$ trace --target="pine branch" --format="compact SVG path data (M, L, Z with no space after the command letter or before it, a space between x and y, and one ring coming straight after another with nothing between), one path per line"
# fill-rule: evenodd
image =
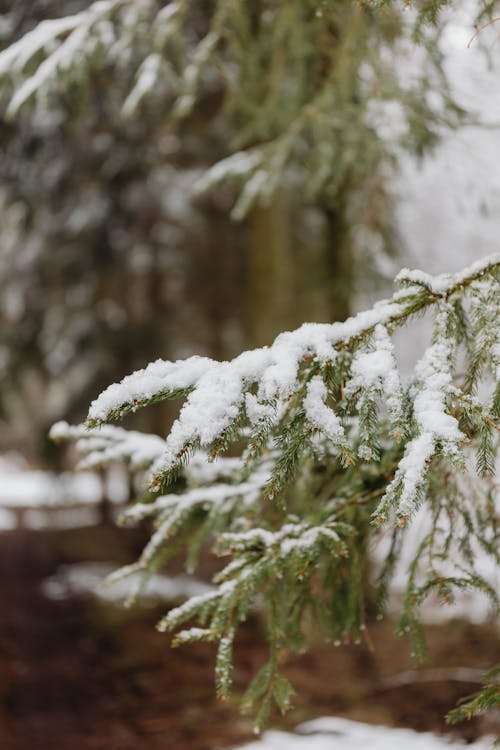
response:
M500 708L500 684L499 680L500 672L500 666L497 665L484 675L484 685L482 690L469 697L462 699L459 706L448 713L446 717L446 721L451 724L455 724L482 714L489 710ZM495 744L500 744L499 738Z
M281 334L271 346L245 353L230 362L222 362L196 357L180 362L172 363L159 361L111 386L91 406L87 424L92 427L158 400L190 390L180 416L167 439L164 457L154 466L152 486L159 487L171 472L176 472L187 447L195 444L206 448L222 437L244 409L251 422L253 417L245 402L245 394L258 384L258 406L267 410L270 420L276 425L287 405L286 401L295 391L301 367L306 359L310 359L310 371L319 370L325 363L334 362L339 350L354 348L383 327L392 330L403 323L412 315L428 307L445 302L456 293L460 293L499 264L493 256L475 264L465 273L439 277L424 291L407 274L398 276L401 283L411 284L408 289L343 323L327 324L306 324L292 333ZM277 399L279 403L274 409L267 405ZM385 375L394 371L390 362Z
M90 429L56 426L53 435L76 440L93 465L114 458L151 465L150 495L126 512L125 521L153 520L153 533L133 571L145 579L175 552L185 549L189 566L194 566L200 544L211 541L214 553L230 560L214 579L215 589L168 612L158 628L176 631L176 645L204 640L217 643L216 682L218 695L225 698L230 690L233 643L239 624L259 607L266 620L270 660L250 685L243 704L256 710L259 727L275 704L282 710L288 708L293 690L281 674L281 657L289 648L305 648L304 621L310 616L321 626L326 639L336 642L363 641L366 631L366 600L371 594L371 542L388 532L379 525L392 523L391 541L380 563L379 602L383 608L393 576L412 530L411 521L418 509L425 508L426 523L410 562L400 621L401 634L409 634L414 658L426 658L425 638L420 619L421 605L431 596L450 606L460 592L474 590L488 597L498 612L498 593L476 567L479 551L498 563L498 529L493 476L498 455L498 337L497 314L500 258L493 256L454 276L431 277L420 272L403 272L398 279L404 288L387 300L343 323L308 325L279 336L271 346L248 352L227 363L197 357L174 363L158 361L106 390L90 407L91 425L182 390L186 400L166 441L105 426ZM433 337L407 384L399 373L390 335L414 314L430 307L434 313ZM455 370L468 351L478 352L478 362L465 380ZM154 489L173 476L183 477L168 493ZM226 449L238 450L238 458L218 458ZM481 477L470 475L474 457ZM475 394L487 392L486 401Z

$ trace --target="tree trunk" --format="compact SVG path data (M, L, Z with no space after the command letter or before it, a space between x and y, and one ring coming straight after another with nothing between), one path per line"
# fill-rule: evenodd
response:
M300 206L290 194L281 191L268 206L255 206L249 218L245 297L246 301L245 324L248 346L253 347L271 343L279 332L292 329L307 321L329 322L344 319L349 315L354 274L349 234L343 211L321 210L317 208Z

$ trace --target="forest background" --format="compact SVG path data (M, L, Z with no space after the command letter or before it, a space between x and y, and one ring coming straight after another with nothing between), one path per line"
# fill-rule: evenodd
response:
M498 176L490 167L496 158L497 99L489 95L496 79L494 29L486 29L469 49L476 8L454 8L440 29L425 28L425 46L416 46L396 10L365 17L348 3L338 5L334 26L341 30L337 48L323 37L324 16L312 14L313 22L301 20L299 2L257 33L231 25L239 89L229 85L221 74L185 80L183 65L206 20L195 2L183 50L170 50L150 36L155 3L139 3L115 30L127 53L113 61L99 47L111 44L104 16L97 49L83 48L36 96L2 120L1 346L3 450L21 448L32 460L58 460L46 437L52 423L63 416L74 422L84 417L89 401L107 384L160 356L171 360L194 352L226 359L306 320L329 321L343 317L385 292L398 269L405 265L425 265L429 271L456 270L463 263L493 252L498 208ZM3 12L1 30L5 47L42 20L78 12L89 3L19 3ZM145 59L154 67L154 44L177 56L175 73L160 70L140 76ZM200 181L210 167L237 151L251 156L224 167L226 178L216 175L211 189L200 190ZM6 106L16 82L24 78L7 57L2 70ZM161 408L143 418L157 420L156 427L165 430ZM250 161L264 152L265 171ZM332 12L320 3L318 14Z

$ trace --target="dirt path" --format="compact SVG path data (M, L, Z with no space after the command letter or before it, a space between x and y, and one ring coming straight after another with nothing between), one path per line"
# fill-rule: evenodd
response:
M236 705L223 705L213 700L213 650L204 646L169 649L168 640L153 629L160 612L152 609L132 612L86 600L51 601L42 594L41 583L62 564L88 559L127 559L134 541L112 528L60 534L17 532L0 536L0 750L215 750L250 738L251 723L239 716ZM297 709L287 722L289 726L311 716L338 713L348 717L425 729L444 730L443 715L459 696L471 691L475 685L453 682L417 683L391 689L383 680L410 667L405 647L393 637L387 624L374 626L375 655L356 647L336 649L329 646L317 648L311 654L290 660L288 670L298 691ZM457 624L430 632L434 666L485 666L500 657L500 647L490 631ZM265 649L257 637L255 624L247 626L240 640L235 675L236 686L244 687L264 657ZM474 738L481 728L475 723L463 728L464 737Z
M149 750L160 748L212 750L216 743L228 737L236 741L247 735L248 725L240 727L233 723L230 710L214 704L211 680L212 656L205 648L191 653L169 650L166 639L153 630L159 612L124 613L116 608L96 605L88 601L51 601L41 594L40 583L68 558L42 535L31 533L16 533L0 537L0 583L2 608L0 622L0 749L7 750Z

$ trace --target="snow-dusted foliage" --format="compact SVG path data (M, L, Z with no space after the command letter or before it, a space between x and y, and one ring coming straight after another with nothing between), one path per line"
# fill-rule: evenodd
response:
M9 441L36 451L38 434L59 417L74 418L78 393L85 400L96 384L121 378L123 363L131 370L159 355L173 359L188 350L215 351L224 357L260 338L260 324L250 300L257 290L247 269L257 235L233 224L226 244L227 225L220 209L234 199L233 216L259 223L259 205L277 201L290 228L290 252L307 235L309 248L299 266L314 294L303 296L300 307L290 304L292 320L344 317L351 280L350 250L381 269L392 244L392 190L386 189L401 149L422 154L446 122L457 123L436 55L422 48L410 76L401 70L408 53L410 33L396 7L378 16L369 4L358 5L348 0L267 0L261 3L191 0L105 0L34 5L24 0L2 14L0 32L0 110L6 113L5 145L0 172L0 324L5 335L0 346L0 375L10 386L3 389L0 410L7 414ZM228 302L227 334L220 329L213 304L197 287L207 280L199 259L215 275L209 233L230 278L225 286ZM345 282L329 283L330 254L345 251ZM242 300L249 309L242 327L239 315ZM435 53L435 36L429 31L425 39ZM400 128L390 129L396 110ZM363 275L375 281L364 263ZM161 316L162 327L151 324Z
M218 691L224 697L230 686L232 644L237 627L258 600L267 614L271 658L252 683L243 703L259 703L258 725L264 722L273 700L285 711L293 690L278 670L283 648L304 648L302 621L309 611L333 641L364 640L366 623L366 597L370 595L369 539L391 538L380 573L378 592L381 608L407 528L419 507L427 510L430 522L409 569L401 629L412 637L415 654L424 654L417 608L432 591L445 603L452 603L454 589L478 588L497 606L498 594L475 567L475 551L480 548L498 564L498 532L495 522L496 485L494 479L500 404L498 319L500 311L499 255L482 259L460 273L433 278L420 272L401 272L394 296L341 323L307 324L278 336L272 345L241 354L233 360L221 362L198 357L172 363L158 361L106 389L90 406L87 428L56 425L53 437L74 439L86 455L85 467L115 459L129 462L133 468L149 468L148 493L124 515L127 521L154 518L155 529L138 563L117 574L154 573L179 548L186 547L191 567L203 540L215 540L215 553L231 559L215 578L216 588L167 613L159 628L176 628L197 618L201 627L188 627L176 636L179 643L202 639L219 642L216 671ZM428 310L434 317L432 338L408 381L400 376L391 334L414 315ZM185 401L166 439L129 432L103 424L170 397ZM229 449L234 457L219 457Z
M106 426L97 431L89 431L83 426L71 426L62 421L53 425L49 435L55 442L70 441L74 442L77 451L85 455L79 463L80 469L101 467L113 463L122 462L128 464L132 470L147 469L163 452L164 442L159 436L130 431L111 426Z
M365 160L371 169L383 162L388 169L401 148L419 151L435 139L438 122L456 122L456 112L449 101L424 96L424 92L440 80L440 67L430 31L422 40L422 57L411 77L400 75L401 60L407 55L411 26L401 22L398 6L387 2L386 16L390 23L350 2L343 2L340 16L336 4L319 0L291 0L262 4L258 10L246 3L229 3L224 0L209 4L188 0L95 0L79 13L43 21L0 53L0 86L8 90L7 116L14 117L31 100L43 111L60 91L86 82L94 71L126 71L127 88L117 94L123 116L131 116L152 100L162 99L171 123L190 116L204 97L222 89L231 125L234 116L239 124L235 143L202 177L197 188L203 192L222 182L235 184L240 191L233 209L234 218L242 218L257 201L267 202L285 182L293 184L299 175L309 197L320 197L329 204L345 179L356 184L365 168L360 165ZM380 185L368 179L355 186L366 201L369 192L380 199ZM334 46L325 41L325 28L337 40ZM337 82L338 70L348 83L346 89ZM391 126L398 111L398 132ZM255 13L262 19L255 25ZM353 32L358 42L352 45ZM353 86L359 93L352 97Z

